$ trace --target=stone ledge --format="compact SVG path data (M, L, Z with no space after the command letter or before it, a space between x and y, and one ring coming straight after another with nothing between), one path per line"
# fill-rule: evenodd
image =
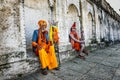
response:
M12 53L17 52L22 52L20 51L24 52L27 50L23 47L12 47L14 48L10 47L6 47L0 46L0 54L1 52L0 56L3 55Z
M59 56L60 58L60 62L63 63L74 58L76 55L76 53L74 49L69 50L66 51L62 50L64 51L57 53L59 52L56 52L56 56L59 63ZM27 59L35 60L39 62L39 59L32 50L33 49L28 49L27 52ZM72 47L70 45L67 46ZM66 45L65 47L67 47ZM63 46L62 45L62 47L63 47Z
M23 60L26 58L25 53L24 51L14 51L16 52L7 53L9 54L0 55L0 65L6 64L9 63L18 61Z
M26 60L25 60L13 63L0 66L0 80L4 80L8 79L17 78L27 75L36 71L40 69L40 65L39 65L38 61L28 59Z
M60 58L60 62L63 63L74 58L75 58L76 54L77 55L75 50L72 49L72 50L61 52L59 54Z
M64 52L65 51L72 50L71 44L62 44L60 45L59 46L59 52Z

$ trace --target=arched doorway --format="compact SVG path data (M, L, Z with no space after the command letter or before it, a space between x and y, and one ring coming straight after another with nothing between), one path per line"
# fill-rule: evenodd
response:
M102 29L101 25L102 23L101 18L102 17L98 16L98 26L96 27L98 32L96 32L97 37L96 35L96 37L98 42L100 42L101 38L102 38L101 35L101 29Z
M68 30L68 34L69 34L71 26L72 26L75 21L76 23L76 25L77 31L80 37L80 23L78 15L79 13L77 8L74 4L70 4L68 7L68 9L66 19L66 25Z
M90 13L88 13L88 28L87 26L88 30L87 28L88 34L88 38L90 41L93 37L93 21L92 14Z

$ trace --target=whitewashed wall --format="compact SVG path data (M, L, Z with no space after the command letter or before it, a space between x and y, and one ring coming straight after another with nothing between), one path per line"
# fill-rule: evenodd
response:
M50 8L48 2L48 0L25 0L25 8L24 6L25 12L25 29L26 39L27 49L32 48L31 44L32 40L32 36L34 31L35 30L39 28L38 23L38 21L42 19L47 21L48 24L47 29L48 30L49 29L49 25L48 20L52 19L51 18L51 13ZM43 3L45 4L42 4Z
M83 14L82 18L83 22L82 20L83 24L84 32L86 45L90 45L88 44L90 43L93 36L92 33L93 28L94 28L96 27L92 25L96 25L94 23L94 6L85 0L81 0L82 2L82 16ZM92 21L93 19L93 23Z
M53 7L53 15L51 15L51 9L50 11L49 1L50 1L54 2L54 0L24 0L25 4L23 6L22 0L4 0L0 1L0 22L1 20L0 27L0 42L1 40L0 47L0 67L5 68L0 71L0 80L4 80L5 79L15 77L20 75L17 74L23 74L27 73L32 72L38 69L39 63L37 63L37 60L27 60L32 58L27 57L26 59L26 49L30 49L32 48L31 44L33 32L36 29L38 29L38 21L42 19L46 20L47 22L52 19L56 21L58 21L59 34L60 40L59 48L60 54L60 59L62 60L66 60L70 58L75 57L75 54L73 53L70 42L69 41L69 35L70 29L73 23L76 22L77 31L80 36L81 28L82 27L83 27L86 45L88 46L91 41L90 39L93 37L93 33L91 32L95 32L96 38L99 42L101 38L109 39L109 38L114 41L119 39L120 41L120 23L103 10L100 9L102 8L99 8L93 3L90 0L55 0ZM80 1L81 1L82 5L81 9L80 7ZM48 31L49 29L49 23L47 29ZM80 18L82 20L82 24L80 20Z

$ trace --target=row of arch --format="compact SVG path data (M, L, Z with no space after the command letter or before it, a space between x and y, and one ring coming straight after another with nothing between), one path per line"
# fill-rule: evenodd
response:
M84 28L83 29L81 24L82 24L81 22L80 19L82 19L82 16L81 15L80 12L79 13L80 9L78 9L78 7L76 6L76 4L72 3L67 6L67 12L66 12L66 16L65 17L66 17L66 23L65 23L65 26L67 26L67 29L68 30L66 35L68 35L69 33L70 28L74 22L76 22L76 25L77 25L77 29L79 33L79 35L82 30L84 30ZM36 9L36 7L33 6L35 4L29 3L29 5L26 5L27 4L27 0L25 6L29 7L25 9L25 27L26 27L26 38L27 40L26 41L27 41L27 47L30 47L30 43L32 42L30 41L31 37L30 36L32 36L32 32L33 32L32 30L36 28L33 28L33 26L36 26L32 24L33 22L29 22L32 21L32 19L34 19L34 17L30 20L30 16L28 14L31 14L28 12L27 11L30 7L32 12L34 8ZM88 33L91 33L89 34L89 39L91 39L93 36L92 36L93 34L95 35L95 32L94 31L96 31L94 30L95 29L95 27L93 28L93 25L94 25L94 19L93 19L93 14L91 12L88 13L88 21L89 23L88 23L89 24L89 27L88 28L90 28L88 29ZM48 15L45 15L50 17L51 15L53 15L53 17L55 16L55 12L57 11L55 9L53 9L53 13L50 12L50 14L52 14L49 16L49 12ZM45 4L48 4L48 7L51 7L49 6L49 2L47 0L46 1L44 1ZM28 28L30 25L33 25L33 26L31 26L31 28ZM36 20L34 20L37 23L38 20L37 20L37 17ZM53 6L53 8L55 8L56 5ZM38 8L42 10L42 8ZM45 10L43 12L47 12ZM43 14L42 12L40 14ZM27 18L29 17L29 20ZM52 1L52 0L49 0ZM69 22L67 23L67 22ZM46 5L47 6L47 5ZM39 7L39 6L38 7ZM47 7L46 7L47 8ZM49 8L50 9L50 8ZM49 10L50 11L50 10ZM31 30L30 30L31 29Z
M101 37L102 38L103 38L105 34L101 31L104 31L102 25L103 27L102 23L103 25L103 19L100 18L102 17L98 15L98 20L100 29L99 32L99 41L97 38L98 35L96 31L97 28L96 23L95 17L94 6L92 6L92 9L94 10L88 10L88 13L86 13L87 15L87 22L89 23L85 23L89 26L83 26L81 21L83 17L84 17L86 16L81 16L82 13L80 12L81 10L80 11L81 7L80 9L76 4L77 3L69 3L68 6L66 4L67 9L66 7L67 11L66 9L65 20L66 18L65 23L64 25L68 28L64 28L68 31L64 31L67 32L65 37L64 37L65 39L68 35L71 27L74 22L78 23L76 24L77 26L76 25L79 34L81 35L81 31L85 31L85 35L87 32L88 34L84 36L88 36L84 38L86 38L86 40L97 39L99 42ZM45 0L44 3L48 6L45 8L49 7L49 10L47 16L50 17L49 14L52 14L54 16L56 16L56 13L54 13L58 10L54 10L57 8L55 8L57 4L60 3L55 1L57 0ZM29 48L30 45L29 45L31 42L31 38L30 36L32 36L32 35L33 34L28 32L33 32L32 30L28 30L28 27L26 30L26 34L27 32L28 34L26 36L27 40L25 41L29 41L27 43ZM51 1L51 5L53 4L53 6L52 6L54 9L53 8L53 13L51 12L49 13L49 12L51 8L48 1ZM27 22L31 21L32 20L27 21L27 17L26 16L26 21L25 21L26 23L24 24L28 25L30 24ZM41 11L40 14L43 14ZM67 42L70 40L67 38L68 39ZM41 10L43 9L41 8L40 8ZM26 15L28 15L27 12ZM31 26L32 24L30 22ZM45 9L44 11L46 12ZM88 42L89 43L92 41ZM30 6L29 4L28 6ZM38 21L37 19L36 21ZM32 27L31 29L33 29ZM54 3L55 2L57 3ZM102 16L102 13L101 14ZM85 29L86 28L88 29ZM30 34L31 34L31 35L29 35Z

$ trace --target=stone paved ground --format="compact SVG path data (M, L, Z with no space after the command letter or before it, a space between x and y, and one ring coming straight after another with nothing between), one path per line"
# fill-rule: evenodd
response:
M87 56L85 61L82 60L78 58L76 58L61 65L61 67L60 71L54 71L56 70L49 71L48 75L46 76L42 75L39 71L30 75L16 80L120 80L120 44L116 44L118 45L115 45L111 47L105 48L107 49L97 50L95 51L90 53L89 56Z

